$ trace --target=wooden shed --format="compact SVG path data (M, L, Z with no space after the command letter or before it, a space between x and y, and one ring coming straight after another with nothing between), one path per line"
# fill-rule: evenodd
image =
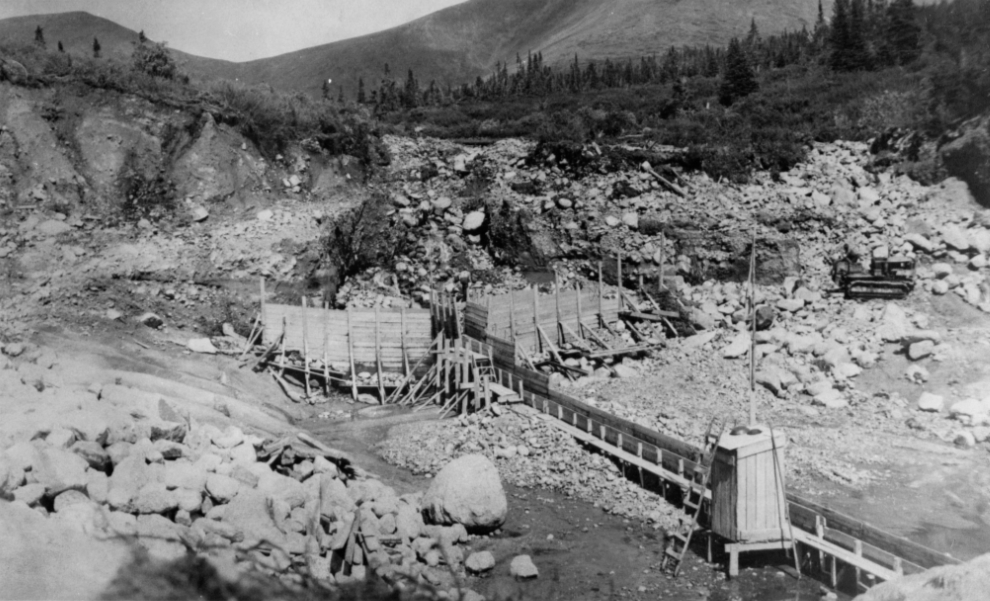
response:
M787 523L784 478L785 471L783 450L787 437L777 430L772 440L769 428L757 427L758 434L724 434L718 442L710 480L712 491L712 532L729 541L744 542L777 541L790 538ZM778 451L775 458L774 447Z

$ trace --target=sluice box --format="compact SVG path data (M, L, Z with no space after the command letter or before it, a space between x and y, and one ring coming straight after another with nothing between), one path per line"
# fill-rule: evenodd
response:
M717 445L710 480L712 492L712 531L724 539L736 542L758 542L788 539L784 478L785 470L783 449L786 444L786 436L777 430L772 440L769 428L757 426L748 431L754 433L723 434Z

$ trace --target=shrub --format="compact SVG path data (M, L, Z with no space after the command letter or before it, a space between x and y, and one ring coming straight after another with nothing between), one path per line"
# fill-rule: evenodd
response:
M168 51L164 43L156 43L146 42L137 45L132 56L132 66L134 70L151 76L170 80L175 78L178 73L177 63Z

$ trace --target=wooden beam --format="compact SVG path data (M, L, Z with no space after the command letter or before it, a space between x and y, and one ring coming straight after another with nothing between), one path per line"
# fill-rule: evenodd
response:
M620 311L620 316L624 318L630 318L648 321L663 322L665 317L678 318L679 314L667 311L661 311L657 314L645 313L637 311Z

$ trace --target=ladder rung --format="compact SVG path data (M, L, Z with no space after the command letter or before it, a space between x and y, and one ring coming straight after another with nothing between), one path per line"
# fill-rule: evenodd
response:
M686 543L687 541L687 536L679 532L675 532L670 534L670 537L681 541Z
M682 504L695 510L698 506L698 504L694 502L689 499L686 499Z
M679 562L681 561L681 555L677 552L672 549L669 548L665 550L666 555L671 558Z

